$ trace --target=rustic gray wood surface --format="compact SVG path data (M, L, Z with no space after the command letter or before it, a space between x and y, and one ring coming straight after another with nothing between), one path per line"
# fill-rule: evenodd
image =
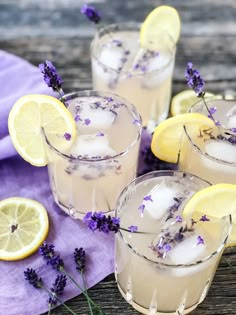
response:
M192 61L200 70L206 81L206 90L216 93L235 93L236 79L236 0L196 0L192 1L174 0L165 1L151 0L98 0L93 2L102 14L104 25L113 22L121 22L129 20L141 22L152 9L161 4L168 4L178 8L182 21L182 31L177 51L173 85L173 95L187 87L184 81L184 69L187 62ZM37 65L46 59L53 60L64 80L64 90L68 92L77 89L88 89L92 87L91 81L90 58L89 48L92 37L96 28L86 20L80 13L80 8L84 1L78 0L45 0L41 1L27 0L0 0L0 49L16 54ZM222 260L206 300L191 314L196 315L236 315L236 273ZM139 314L130 307L121 296L115 284L114 276L111 275L91 289L89 293L94 300L101 305L106 314L127 315ZM73 310L82 315L89 314L85 299L81 295L67 302ZM236 249L226 254L227 258L231 263L236 265ZM52 311L54 315L70 314L63 307L59 307Z

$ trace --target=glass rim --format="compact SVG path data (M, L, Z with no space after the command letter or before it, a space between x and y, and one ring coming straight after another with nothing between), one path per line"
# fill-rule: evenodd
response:
M225 161L221 159L213 157L207 153L202 150L198 145L194 143L191 136L188 132L186 126L183 126L184 132L193 149L200 154L208 159L221 164L232 167L236 166L236 162L231 162ZM215 99L212 97L209 98L205 101L208 102L214 102L219 103L223 101L230 102L236 102L236 99L227 99L223 97L219 99ZM194 113L192 110L194 107L202 103L203 101L200 99L190 107L188 111L190 113ZM227 128L222 128L225 129ZM180 153L181 155L181 150Z
M109 34L109 29L118 30L126 29L139 31L140 27L143 23L133 22L124 22L124 23L117 24L119 23L114 23L101 27L96 33L90 45L91 56L93 60L93 58L101 65L111 72L118 74L124 74L128 75L130 71L120 71L106 65L100 61L96 53L95 53L97 45L99 41L105 34ZM175 58L176 48L176 44L170 33L166 30L163 30L162 33L165 33L166 37L171 41L169 42L173 45L173 49L170 49L170 58L169 58L167 63L166 63L160 68L145 72L145 73L142 72L132 73L132 77L143 76L151 75L151 74L160 72L166 69L171 63Z
M225 235L225 236L216 249L211 253L202 258L191 263L172 264L161 261L161 259L157 261L149 258L141 254L138 250L134 249L132 245L130 245L120 230L117 232L126 246L136 255L140 257L146 261L153 264L157 266L168 268L186 268L195 266L206 262L219 253L223 250L226 244L230 234L232 227L232 218L231 214L221 217L221 221L222 220L227 218L229 226ZM212 184L206 180L199 177L195 175L184 171L176 170L157 170L159 171L154 171L147 173L132 180L123 190L118 197L117 202L115 208L115 213L117 218L117 210L121 197L126 194L130 186L134 185L138 182L143 182L146 177L152 176L151 178L159 177L157 175L161 176L163 175L167 176L168 174L172 176L176 174L182 174L191 178L194 178L208 184L211 186ZM133 232L137 234L144 232ZM152 233L144 233L147 234L154 234Z
M139 113L134 106L134 105L124 98L113 93L94 90L85 90L81 91L75 91L64 95L59 99L61 100L65 100L65 102L67 98L74 97L86 97L93 96L110 97L114 97L114 98L119 100L123 103L129 108L131 109L131 112L135 113L140 121L139 128L137 129L137 133L136 137L125 149L118 153L112 156L94 159L95 158L88 158L74 157L62 152L54 146L53 145L49 140L46 135L44 128L42 128L42 133L46 143L50 148L50 149L63 158L68 159L75 161L79 161L83 163L93 163L112 160L124 156L129 152L131 151L133 147L134 147L141 137L142 131L142 119Z

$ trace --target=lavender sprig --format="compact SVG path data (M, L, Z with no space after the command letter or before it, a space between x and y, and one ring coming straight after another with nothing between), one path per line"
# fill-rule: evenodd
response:
M218 124L215 120L211 111L208 107L206 103L204 95L205 95L204 86L205 83L203 79L200 74L200 73L197 69L193 69L193 64L192 62L188 62L186 67L185 74L186 81L188 86L193 89L197 96L198 97L199 97L202 99L208 113L208 117L212 119L216 126L218 125Z
M100 22L101 18L101 17L98 11L93 7L86 4L84 4L81 8L80 12L86 16L88 20L89 20L94 23L97 24Z
M51 306L56 305L58 300L57 301L58 296L62 295L66 286L67 282L67 279L65 275L58 275L53 285L50 289L52 293L52 296L49 297L49 307L53 307Z
M109 234L109 232L112 232L117 233L119 230L120 226L120 222L119 218L108 216L107 216L102 212L89 212L84 216L83 220L87 225L89 229L93 231L98 230L104 232L105 234Z
M54 90L52 91L58 92L61 97L62 97L63 93L62 89L62 85L63 81L52 62L48 60L46 60L45 63L43 63L39 64L39 68L40 70L44 76L44 80L48 87L50 87Z
M65 269L65 265L63 260L60 255L56 254L54 249L54 245L50 244L47 244L47 242L45 242L39 247L39 252L47 262L48 265L51 265L52 268L62 273L74 283L80 290L82 294L86 297L87 301L90 311L91 315L94 315L93 310L94 310L101 315L105 315L105 314L101 309L89 296L87 292L86 285L84 289L81 286ZM84 269L85 267L85 253L82 248L81 250L75 249L74 256L74 258L76 261L77 268L79 263L80 263L80 268ZM83 283L85 286L85 281L83 278Z
M57 302L61 303L71 314L76 315L77 315L74 311L65 304L58 296L63 294L64 289L66 285L66 277L64 276L58 276L55 281L52 288L48 290L44 285L43 282L42 278L38 276L37 272L32 268L27 268L26 272L25 270L24 272L25 280L27 280L34 288L38 289L42 289L49 295L49 299L48 300L49 306L48 315L50 314L52 306L57 304Z

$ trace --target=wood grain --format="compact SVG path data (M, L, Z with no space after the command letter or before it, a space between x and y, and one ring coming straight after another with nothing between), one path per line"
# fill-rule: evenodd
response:
M95 29L79 12L81 6L84 1L68 0L53 0L41 1L19 0L0 0L0 49L16 54L37 65L46 59L53 60L64 80L64 90L68 92L77 89L91 89L90 44ZM182 20L182 32L177 51L173 83L173 94L185 89L184 70L187 62L192 61L200 70L206 82L206 90L216 93L224 93L229 90L235 95L236 75L236 0L197 0L193 1L169 0L168 4L177 7ZM195 315L236 315L236 273L222 260L208 295L204 302L191 314ZM141 22L154 7L166 3L166 1L136 0L113 0L101 1L93 1L102 14L104 23L118 23L129 20ZM118 315L134 315L139 313L132 309L121 296L116 286L114 276L111 275L89 290L89 294L103 309L107 315L113 314ZM82 315L90 314L83 295L66 302L73 310ZM232 264L236 265L236 250L230 250L226 255ZM61 306L52 311L52 315L66 315L70 313Z

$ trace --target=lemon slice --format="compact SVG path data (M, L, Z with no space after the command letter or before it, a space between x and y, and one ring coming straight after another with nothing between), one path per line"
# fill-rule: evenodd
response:
M150 13L146 18L142 25L140 32L140 44L142 48L146 49L155 48L155 38L159 38L159 35L163 33L163 31L168 33L176 44L180 35L181 25L180 18L178 13L176 9L170 6L163 5L156 8L152 11Z
M43 127L46 135L51 144L57 148L58 150L65 151L71 146L76 136L76 126L72 115L64 105L57 99L51 96L36 94L23 96L15 103L9 115L8 124L9 131L13 144L20 155L27 161L33 165L38 166L42 166L46 165L48 161L46 152L42 127ZM71 137L70 141L68 141L63 137L67 132Z
M34 200L18 197L12 197L0 201L0 260L20 260L34 253L43 242L48 234L49 224L47 212L45 208L41 204Z
M199 96L198 98L193 90L184 90L177 94L172 98L170 110L171 114L171 116L175 116L181 114L187 113L189 109L191 106L199 101ZM205 93L205 98L218 98L218 96L216 96L213 94L209 93Z
M194 194L192 198L188 201L184 209L183 214L184 217L193 217L193 220L196 215L205 215L210 218L220 219L225 216L231 214L233 223L233 228L231 233L229 239L227 246L232 246L236 245L236 185L231 184L227 184L221 183L206 188Z
M216 128L213 121L208 117L198 113L186 113L169 118L161 123L155 128L152 139L151 145L151 149L154 155L160 159L172 163L177 163L181 144L181 137L183 133L183 126L187 126L189 131L190 129L192 135L196 135L196 138L199 134L200 130L203 130L211 128L213 129Z

